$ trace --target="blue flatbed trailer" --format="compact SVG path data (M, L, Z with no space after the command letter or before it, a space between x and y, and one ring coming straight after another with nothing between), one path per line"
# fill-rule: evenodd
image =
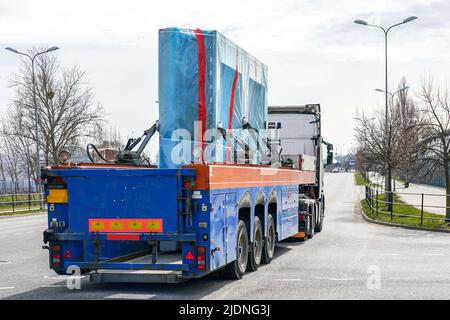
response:
M68 267L77 266L84 273L89 273L94 281L133 282L175 282L202 277L221 268L226 276L239 279L248 270L256 270L261 263L270 263L275 249L275 243L296 235L300 229L299 192L300 188L313 188L316 182L315 171L301 171L296 169L254 165L196 164L177 169L163 169L141 166L99 165L80 165L64 164L44 169L44 176L48 207L48 228L44 233L44 242L49 244L50 268L59 274L66 274ZM313 216L317 225L323 220L323 210L317 208ZM171 250L164 250L167 244L172 246Z

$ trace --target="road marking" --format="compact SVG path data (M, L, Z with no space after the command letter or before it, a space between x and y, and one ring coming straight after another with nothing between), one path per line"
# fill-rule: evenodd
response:
M147 300L152 298L156 296L152 294L122 294L118 293L120 294L115 294L108 296L104 297L107 299L124 299L143 300Z
M11 264L12 262L13 261L8 261L0 260L0 263L1 265L6 264Z
M65 285L42 285L39 287L44 288L51 288L64 287L68 287Z
M322 280L339 281L349 281L358 280L355 278L339 278L323 277L314 277L314 279Z
M0 287L0 290L10 290L16 288L14 287Z
M301 279L275 279L278 281L283 281L287 282L292 281L300 281L300 282L305 280Z
M431 253L427 254L422 254L422 256L444 256L444 254L440 253Z
M43 276L43 278L53 280L67 280L68 276L66 275L51 275L49 276Z

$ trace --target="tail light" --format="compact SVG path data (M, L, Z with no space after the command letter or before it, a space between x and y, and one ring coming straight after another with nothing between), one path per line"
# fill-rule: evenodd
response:
M58 268L60 267L61 259L61 246L59 245L53 245L52 248L52 267L54 268Z
M197 268L201 270L205 270L206 268L206 247L202 246L198 246L197 249Z
M303 214L299 214L299 220L301 221L305 221L305 219L306 215L302 213Z

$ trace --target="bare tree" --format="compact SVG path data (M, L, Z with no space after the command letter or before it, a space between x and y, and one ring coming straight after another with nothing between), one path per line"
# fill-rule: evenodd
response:
M68 145L74 144L80 139L87 136L92 136L95 128L100 126L103 121L103 110L101 106L93 104L93 94L91 88L86 85L85 78L85 72L76 66L69 69L61 68L58 64L55 56L50 54L39 56L36 60L36 75L38 118L40 145L44 155L46 165L59 163L58 153ZM31 69L30 63L24 60L20 69L11 81L11 87L15 89L16 93L6 119L6 130L8 135L20 137L20 141L27 141L36 142L34 127L35 123Z
M418 95L422 103L426 126L426 130L424 140L426 143L426 148L421 160L427 163L427 169L432 172L442 167L444 174L444 180L446 191L446 219L450 222L450 131L450 103L448 86L442 87L435 84L431 77L427 80L423 80L421 84L420 91Z
M15 152L14 146L8 138L4 135L0 135L0 144L2 147L1 154L2 152L2 170L3 168L2 176L5 181L6 185L6 176L11 183L11 191L18 192L19 188L19 178L21 174L20 167L20 159Z
M388 127L385 126L385 113L384 108L379 108L370 116L362 112L358 113L356 117L357 125L355 129L355 134L359 147L359 159L364 159L368 168L383 168L387 162L392 169L398 172L407 171L418 162L417 161L423 149L423 142L421 138L423 127L423 119L417 106L408 94L408 90L402 90L397 100L391 102L389 107L388 122ZM402 79L398 88L406 88L406 80ZM388 148L386 148L385 141L386 133L388 136Z

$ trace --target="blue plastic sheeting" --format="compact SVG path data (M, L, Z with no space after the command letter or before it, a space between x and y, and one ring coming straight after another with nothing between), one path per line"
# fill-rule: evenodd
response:
M159 123L160 143L159 164L161 168L173 168L196 161L193 154L203 162L230 162L230 145L212 130L220 126L228 130L236 131L235 135L245 140L245 132L241 130L244 116L254 129L264 129L267 113L267 67L218 32L214 31L169 28L160 30L159 35ZM207 156L203 156L207 147L211 147ZM251 162L259 163L256 156Z

